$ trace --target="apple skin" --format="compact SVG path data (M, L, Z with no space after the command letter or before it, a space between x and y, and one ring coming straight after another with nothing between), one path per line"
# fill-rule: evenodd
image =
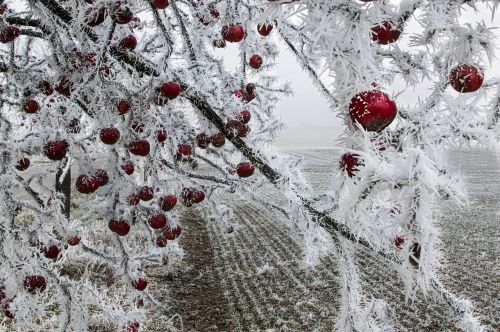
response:
M148 283L145 279L141 278L140 278L137 279L132 281L132 286L136 289L140 291L141 291L145 290L148 284Z
M166 9L169 5L169 4L168 0L152 0L151 2L153 6L157 9Z
M37 275L29 275L24 278L24 283L23 281L24 288L27 292L31 294L35 294L38 292L43 292L46 288L47 284L45 279L43 276Z
M372 40L378 43L378 44L385 45L396 42L399 38L401 34L401 29L391 22L385 21L380 24L373 26L371 30L372 34Z
M238 176L242 177L243 178L249 177L253 175L255 170L254 166L249 162L242 162L237 165L237 169L236 169Z
M229 25L223 26L222 31L221 29L222 36L224 40L230 42L237 43L243 40L245 33L244 29L241 25L237 24L233 24Z
M169 82L161 85L160 90L163 95L164 96L171 100L175 99L179 96L181 92L181 88L179 84L175 82Z
M121 166L121 169L128 175L129 175L133 174L134 170L134 164L130 162Z
M116 233L120 236L125 236L129 233L130 229L130 226L126 221L122 220L115 219L111 219L108 224L108 226L110 230Z
M35 100L31 99L33 100L29 100L24 103L23 109L26 113L31 114L37 113L40 109L39 103Z
M48 141L44 146L43 151L44 149L44 154L50 159L55 161L60 160L61 160L65 157L68 150L69 144L64 140L62 141Z
M268 36L271 32L273 29L273 25L269 23L259 23L257 26L257 30L260 35L264 36Z
M169 211L173 209L177 203L177 197L174 195L169 195L161 197L160 196L159 204L160 208L164 211Z
M370 131L379 132L392 123L397 114L397 107L394 101L391 100L388 95L378 90L372 90L359 93L352 97L349 107L349 114L353 123L359 123L365 130Z
M347 172L348 177L353 177L356 173L358 171L358 167L363 165L362 164L362 163L359 155L351 153L347 153L343 154L339 162L339 168L344 171Z
M154 196L154 190L152 187L148 186L143 186L139 191L139 196L142 201L150 201Z
M249 66L254 69L260 69L263 63L263 60L261 56L256 54L254 55L252 55L249 60Z
M465 93L469 93L477 91L482 86L484 79L484 74L483 70L479 67L471 65L463 64L453 68L450 73L449 80L451 86L458 92Z
M118 44L119 47L123 49L125 49L131 51L135 50L137 46L137 40L135 36L133 35L129 35L120 40L120 41Z
M7 43L12 42L16 39L21 35L21 31L18 27L14 26L6 26L0 30L0 43Z
M133 142L129 144L128 148L130 152L131 153L138 156L146 156L149 154L150 150L150 145L148 141L144 140L139 140Z
M100 185L100 181L98 177L94 176L84 175L80 175L77 179L76 183L76 187L79 192L85 194L89 194L94 192L98 189Z
M28 169L30 165L30 160L27 158L23 158L19 160L18 161L14 167L19 171L24 171Z
M79 244L81 240L82 239L78 236L72 236L67 239L67 243L71 246L75 246Z
M160 229L164 227L167 223L167 219L165 215L161 214L156 214L149 217L148 220L150 227L154 229Z

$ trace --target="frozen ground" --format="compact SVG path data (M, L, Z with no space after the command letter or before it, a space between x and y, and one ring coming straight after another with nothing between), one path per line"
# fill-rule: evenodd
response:
M185 331L248 331L252 330L287 331L332 331L338 304L338 286L335 258L326 258L316 270L310 271L300 269L301 253L286 226L276 222L264 211L258 209L251 202L234 200L230 203L236 211L233 222L239 226L228 235L227 228L219 223L208 221L208 215L201 207L186 214L184 222L185 230L181 243L185 246L186 254L182 269L175 270L163 284L171 290L171 313L179 313ZM471 199L469 208L460 209L450 203L442 204L436 217L442 229L446 262L442 271L443 282L450 289L473 300L484 324L492 331L500 331L499 312L499 277L500 164L498 159L485 152L454 152L450 154L452 167L465 175ZM398 331L455 331L454 324L445 320L445 306L439 303L429 303L420 298L413 305L404 305L400 282L390 266L360 248L358 255L364 288L376 297L385 299L392 306ZM307 161L304 169L308 178L319 192L329 188L325 181L337 166L337 154L333 151L323 150L305 151L293 152L305 156ZM181 327L179 319L176 326Z
M203 204L189 209L180 207L184 231L180 239L186 255L181 264L165 271L164 267L152 267L148 269L152 293L165 304L162 310L155 309L145 327L145 331L170 331L173 324L177 330L194 331L332 331L337 312L339 296L338 274L335 259L326 257L314 271L301 269L301 253L291 230L283 222L277 222L265 211L260 210L252 202L221 196L212 197L231 205L236 212L233 219L234 231L229 233L227 227L215 221L211 221ZM470 208L461 209L447 201L439 207L436 217L443 233L443 244L446 261L442 273L443 283L456 293L473 300L484 324L492 331L500 331L499 275L500 223L500 160L484 151L456 152L450 153L451 165L465 176L470 196ZM455 331L453 323L445 321L445 306L439 303L429 303L420 298L413 305L404 305L401 284L390 266L360 248L357 253L364 288L375 297L384 299L393 307L397 331ZM306 161L304 169L307 178L320 193L329 189L328 180L337 167L338 152L329 150L301 150L291 152L304 156ZM279 194L271 192L270 200L279 201Z

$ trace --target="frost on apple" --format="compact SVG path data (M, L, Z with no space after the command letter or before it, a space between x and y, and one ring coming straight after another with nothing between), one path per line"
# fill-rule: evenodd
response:
M405 300L409 302L420 292L450 308L450 319L467 332L482 329L469 303L446 290L436 274L441 255L438 246L440 235L433 222L431 208L436 200L450 198L463 203L465 196L459 176L449 171L442 154L446 147L468 145L498 148L499 82L486 68L494 55L494 32L481 21L474 25L459 25L462 8L483 4L495 15L499 3L486 1L411 0L395 1L294 0L192 1L70 0L0 1L0 311L2 328L24 331L81 331L89 328L131 331L148 330L147 311L166 305L154 296L155 284L147 278L146 264L165 266L183 258L180 240L189 229L183 228L182 213L196 213L198 208L209 209L207 224L218 226L222 237L246 230L231 222L236 212L221 196L248 199L282 223L302 249L304 269L314 268L326 254L336 256L342 294L336 325L338 331L388 330L393 324L388 303L370 297L359 281L360 268L354 257L359 245L391 263L404 283ZM343 158L333 166L332 190L325 195L315 193L300 170L301 158L278 153L270 146L284 124L274 111L280 99L291 94L289 86L273 75L272 66L279 58L279 47L288 48L345 125ZM389 88L400 78L409 88L426 79L433 92L411 105L401 104ZM222 51L228 44L238 48L240 60L237 70L229 72L214 50ZM414 34L406 29L407 23L416 14L422 30ZM263 194L272 187L282 193L282 202L270 200ZM272 274L274 266L264 264L255 274ZM399 44L407 36L411 42L409 49Z

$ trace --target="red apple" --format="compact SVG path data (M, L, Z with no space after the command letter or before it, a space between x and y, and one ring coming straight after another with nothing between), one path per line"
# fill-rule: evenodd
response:
M370 90L372 91L367 91L356 94L351 100L349 108L349 114L352 121L357 122L367 131L381 131L393 121L397 114L397 107L394 101L391 100L388 95L378 90Z
M121 166L122 170L127 174L129 175L133 174L134 170L134 164L130 162Z
M72 236L67 239L67 243L71 246L75 246L79 244L81 240L82 239L78 236Z
M9 299L5 301L3 305L3 311L5 316L11 319L13 319L15 318L15 314L13 310L11 309L10 305L12 304L13 300L14 299Z
M182 232L182 229L180 225L176 225L178 226L168 228L163 232L163 236L168 240L174 240L180 236Z
M100 179L95 176L81 175L77 178L76 185L77 190L81 193L87 194L95 192L99 187L100 185Z
M40 108L39 105L39 103L35 100L29 100L25 102L23 106L23 110L27 113L31 113L30 114L38 112Z
M141 200L146 201L150 201L154 196L154 190L152 187L146 186L144 186L140 188L139 192L139 196Z
M85 21L87 25L91 27L95 27L103 23L105 20L107 16L107 10L105 7L101 7L97 9L95 8L91 8L86 11L85 16Z
M129 233L130 229L130 225L125 221L123 220L111 219L108 224L109 229L114 232L121 236L125 236Z
M181 235L182 231L182 227L180 225L176 225L178 226L172 228L173 233L175 236L175 238L179 237Z
M402 32L400 28L395 24L391 22L385 21L380 24L373 26L371 30L372 36L372 40L380 44L385 45L396 42L400 36L401 32Z
M102 186L106 185L108 183L109 179L109 177L107 171L102 169L98 169L95 174L95 177L97 177L99 181L99 185Z
M177 236L172 228L168 228L168 229L164 231L163 235L166 239L171 241L176 239Z
M132 286L136 289L140 291L142 291L146 288L148 284L146 280L142 278L139 278L133 281L132 282Z
M239 42L243 40L245 33L245 32L242 26L238 24L232 24L230 25L223 26L223 27L221 32L224 39L225 40L229 42Z
M23 158L19 160L15 166L16 169L20 171L25 171L30 165L30 160L27 158Z
M124 114L128 113L130 109L130 105L128 101L122 99L118 101L116 105L116 108L119 114Z
M205 133L201 133L196 136L196 143L198 147L202 149L206 149L208 146L210 142L210 141L206 134Z
M166 216L162 214L156 214L151 216L148 219L149 225L154 229L160 229L166 226L167 220Z
M212 23L216 22L220 15L219 10L218 12L217 8L212 5L212 6L209 7L209 15L207 14L202 14L204 15L197 14L197 18L198 17L200 22L204 25L207 26Z
M401 249L406 241L405 237L402 235L397 235L395 239L394 240L394 244L397 248Z
M238 118L238 119L241 123L246 124L250 121L251 117L251 113L247 110L243 110L240 114Z
M7 43L12 42L21 35L21 31L18 27L14 26L5 26L7 27L3 27L0 31L0 42L3 43Z
M167 137L167 132L163 129L161 129L157 131L157 141L161 143L165 141L166 140L168 136Z
M244 90L238 89L233 92L233 95L238 99L243 99L245 94L243 91Z
M484 74L483 70L479 67L472 65L463 64L453 68L450 73L449 80L450 84L456 91L464 93L468 93L476 91L482 86L484 78Z
M126 332L139 332L140 325L139 322L135 321L129 321L126 326L125 325L123 331Z
M262 64L263 64L263 60L261 56L259 55L252 55L250 58L249 62L249 66L255 69L257 69L261 68Z
M250 130L249 126L242 123L241 124L240 122L239 127L238 137L243 138L247 136Z
M177 197L174 195L169 195L161 197L160 196L159 204L160 208L164 211L169 211L173 209L177 203Z
M223 134L221 133L217 133L219 134L215 134L210 137L210 142L211 142L213 146L218 148L223 146L225 143L225 138Z
M257 25L257 30L260 35L264 36L268 36L271 32L273 28L273 25L269 23L261 23Z
M55 245L50 245L50 246L42 248L42 251L47 258L51 259L56 260L59 255L60 251L60 249Z
M166 246L167 244L167 238L162 235L159 235L156 239L156 244L158 247L162 247L162 248Z
M252 93L248 93L244 95L246 96L244 98L247 103L251 102L254 98L255 100L255 95L252 91Z
M65 157L68 150L69 144L64 140L62 141L48 141L44 146L44 154L50 159L55 161L56 160L61 160Z
M54 90L51 83L50 82L46 80L43 80L38 83L38 89L44 94L48 96L53 94Z
M205 193L202 191L193 191L191 195L191 199L193 203L198 203L202 202L205 198Z
M130 194L128 200L129 205L134 206L138 205L140 201L140 196L135 194Z
M236 169L238 176L246 178L247 177L249 177L253 175L255 170L254 166L249 162L242 162L237 165L237 169Z
M137 47L137 40L135 36L133 35L129 35L120 40L120 41L118 45L121 48L126 49L132 51Z
M226 136L229 138L234 138L238 136L240 131L240 127L241 123L238 120L230 119L226 122L225 126Z
M178 147L176 154L176 159L179 160L183 159L186 157L187 157L191 156L192 152L192 149L190 145L184 144L179 144Z
M169 4L168 0L152 0L151 2L153 6L157 9L164 9L168 7L169 5Z
M353 177L358 170L358 166L362 165L359 155L350 153L346 153L342 155L342 156L339 163L339 166L341 170L346 171L349 177Z
M177 98L181 92L181 88L179 84L175 82L169 82L161 85L160 90L162 94L166 97L171 100Z
M255 90L256 87L254 83L248 83L245 88L245 89L248 94L252 94L256 91Z
M100 138L103 143L108 145L112 145L116 143L119 139L120 137L120 133L118 129L114 128L102 128L100 132Z
M150 146L148 141L144 140L139 140L131 143L130 143L128 147L130 152L131 153L135 155L142 156L146 156L149 154L150 150Z
M24 283L23 281L24 288L28 293L35 294L38 292L43 292L46 288L47 285L44 277L39 275L29 275L24 278Z
M133 13L130 9L130 8L124 5L119 1L117 2L116 2L113 8L111 15L112 19L118 24L127 24L131 22L133 18Z

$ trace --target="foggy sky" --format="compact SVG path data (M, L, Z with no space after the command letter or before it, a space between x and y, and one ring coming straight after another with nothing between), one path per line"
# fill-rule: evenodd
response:
M309 77L299 66L293 55L282 45L281 54L274 69L276 75L291 85L294 95L281 101L277 106L278 112L287 125L281 132L275 144L280 147L306 148L311 147L332 147L338 145L336 140L343 131L343 126L340 121L329 108L324 98L315 90ZM464 11L464 22L476 22L483 18L488 27L500 27L500 15L497 14L495 20L491 21L491 12L486 9L486 5L478 5L479 11L475 13L469 9ZM402 105L410 105L415 103L418 97L425 98L429 91L430 86L428 82L406 91L397 97L396 103ZM231 70L239 64L237 46L229 43L225 49L215 51L218 55L223 56L226 67ZM407 24L398 44L403 49L412 50L407 47L409 36L420 30L413 17ZM497 58L491 68L486 68L485 72L486 80L493 77L498 77L500 64ZM400 87L405 85L402 80L396 80L397 90L391 89L387 92L391 95L401 91ZM6 3L12 8L19 8L23 1L15 0L7 0ZM500 32L496 32L496 35L500 37ZM463 5L464 9L469 7ZM500 44L497 37L497 44Z

